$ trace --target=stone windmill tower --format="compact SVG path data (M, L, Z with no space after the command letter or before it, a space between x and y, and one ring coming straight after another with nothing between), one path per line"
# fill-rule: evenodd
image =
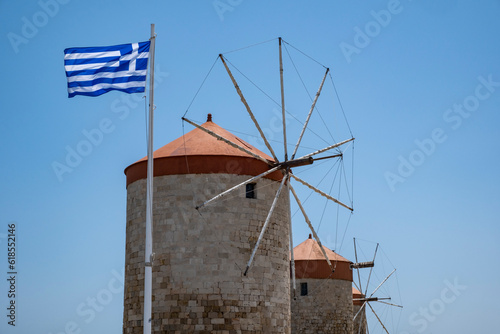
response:
M352 287L353 275L351 267L352 262L323 246L328 257L335 267L333 274L318 244L309 234L309 238L294 248L295 260L295 275L298 292L291 304L292 320L292 334L334 333L338 334L353 333L353 292Z
M236 149L198 129L194 130L155 151L153 222L153 251L155 255L153 270L152 330L156 333L290 333L290 314L289 237L289 204L288 193L284 191L279 199L271 220L260 245L249 275L242 275L283 175L280 171L273 172L236 192L199 210L195 206L232 186L269 169L264 162ZM125 168L127 183L127 212L124 310L123 333L142 333L144 272L144 235L146 192L146 158ZM219 135L245 146L250 151L267 159L271 158L214 123L210 114L204 127Z

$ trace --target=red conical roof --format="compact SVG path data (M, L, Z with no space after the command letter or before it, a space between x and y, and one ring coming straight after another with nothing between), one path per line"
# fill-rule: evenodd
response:
M220 140L198 128L197 127L183 136L178 138L155 151L154 156L155 159L159 158L177 156L183 156L187 155L191 156L200 155L216 155L250 157L252 156ZM209 121L205 122L201 126L232 142L237 144L254 153L272 162L274 160L269 156L213 122L209 116ZM147 157L145 157L139 161L147 160Z
M311 235L308 236L310 237L294 248L294 257L295 261L304 260L322 260L326 262L326 260L320 246L319 245L316 240L312 239ZM350 261L339 255L323 245L326 254L330 261L335 261L350 262Z
M352 287L352 293L354 298L361 298L365 296L359 291L359 290L354 287Z
M324 246L323 247L328 258L332 264L335 270L334 274L324 256L318 243L309 234L309 238L294 248L295 272L295 277L298 279L312 278L321 279L336 279L352 281L352 269L350 268L351 262L343 257Z
M191 131L160 148L153 153L154 161L154 176L182 174L197 174L220 173L255 176L265 172L273 161L271 157L214 123L209 113L208 121L201 126L269 161L268 164L238 149L198 128ZM127 177L127 185L140 179L146 178L147 172L147 156L124 169ZM278 171L265 176L270 179L277 180L282 180L282 173Z
M359 290L354 287L352 287L352 295L353 299L358 299L366 297L359 291ZM353 300L353 305L356 305L361 306L363 303L363 301Z

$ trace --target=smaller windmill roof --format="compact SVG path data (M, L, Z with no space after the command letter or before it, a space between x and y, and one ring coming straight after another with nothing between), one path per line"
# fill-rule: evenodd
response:
M354 298L361 298L363 295L359 290L354 287L352 287L352 293Z
M309 278L320 279L337 279L351 281L352 283L352 269L350 268L351 262L323 245L327 256L334 268L334 273L326 260L318 243L309 234L309 238L294 248L295 277L301 279Z
M317 241L312 238L311 233L308 238L303 242L294 248L294 257L295 261L306 260L325 260L323 253ZM331 250L323 245L327 256L331 261L335 261L350 262L350 261L336 253Z
M366 297L359 291L359 290L354 287L352 287L352 298L354 299L358 299ZM353 305L361 306L363 303L363 301L357 300L353 300Z

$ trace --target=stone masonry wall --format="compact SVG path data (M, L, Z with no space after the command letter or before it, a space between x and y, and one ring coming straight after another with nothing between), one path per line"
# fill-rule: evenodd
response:
M257 180L256 199L245 198L245 186L197 212L195 206L250 177L226 174L203 174L199 175L168 175L154 178L153 232L153 250L156 254L153 269L153 316L152 329L154 333L290 333L290 304L288 194L284 189L247 277L242 275L280 183L266 179ZM127 215L124 308L123 333L142 333L144 273L145 208L146 202L146 180L139 180L129 185L127 191Z
M309 278L305 279L296 279L296 300L291 300L292 322L292 334L352 334L353 329L352 316L353 318L352 291L352 284L350 281L333 279L316 279ZM307 283L308 291L308 295L301 297L301 283Z
M360 311L353 323L353 334L366 334L367 330L366 310L365 306L361 312ZM361 305L353 305L353 317L357 314L361 307Z

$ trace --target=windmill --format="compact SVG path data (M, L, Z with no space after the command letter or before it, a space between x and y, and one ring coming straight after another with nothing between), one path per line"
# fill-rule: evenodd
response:
M376 245L372 261L358 262L358 248L356 244L356 239L354 238L355 263L351 264L351 268L356 270L358 282L353 281L354 284L357 290L357 295L353 298L354 304L359 307L354 309L353 321L355 329L355 334L367 333L368 331L366 320L366 310L369 309L376 319L385 333L390 334L387 328L373 306L374 303L382 304L391 307L401 308L404 306L389 302L392 298L389 296L380 296L380 290L384 285L393 275L397 271L394 269L384 278L380 282L369 294L370 281L372 277L373 269L375 265L375 261L379 247L378 242ZM365 269L369 268L368 276L365 285L363 285L360 273L360 269Z
M226 138L203 126L183 117L183 121L188 123L230 146L264 162L268 165L268 169L259 175L250 178L222 192L203 202L196 205L196 209L201 212L207 206L213 202L221 199L244 186L249 185L266 176L277 171L281 172L283 176L280 186L276 193L260 232L244 270L245 277L249 272L262 239L267 229L280 195L283 191L288 191L294 199L312 235L320 247L325 259L333 272L334 266L328 257L317 233L292 183L296 183L306 187L316 194L337 205L351 212L353 211L352 204L344 202L297 176L297 171L302 167L312 165L320 160L343 159L342 149L355 140L351 132L351 137L328 145L303 155L297 154L305 134L326 80L330 74L330 69L324 66L325 72L303 123L302 128L293 149L289 149L287 134L284 81L283 76L283 66L282 45L286 43L279 37L279 68L280 80L281 112L283 140L283 157L280 159L271 145L244 95L229 66L227 58L221 53L218 58L222 63L240 99L259 134L261 139L273 158L267 159L251 151L243 144ZM295 280L294 270L293 243L291 229L291 218L289 218L290 224L290 244L292 269L292 276ZM293 287L295 291L295 281Z

